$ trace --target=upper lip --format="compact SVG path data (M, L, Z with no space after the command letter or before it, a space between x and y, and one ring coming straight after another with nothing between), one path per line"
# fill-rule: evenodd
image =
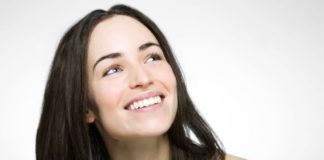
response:
M131 99L124 108L126 109L132 104L135 102L145 99L152 97L161 96L159 97L164 98L164 94L162 92L158 91L148 91L150 92L141 93L137 95L132 98Z

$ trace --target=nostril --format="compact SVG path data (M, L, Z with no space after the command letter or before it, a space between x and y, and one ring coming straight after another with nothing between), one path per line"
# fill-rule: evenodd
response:
M149 79L139 79L137 80L136 80L132 82L131 82L130 86L132 87L130 88L145 88L151 85L152 84L154 83Z

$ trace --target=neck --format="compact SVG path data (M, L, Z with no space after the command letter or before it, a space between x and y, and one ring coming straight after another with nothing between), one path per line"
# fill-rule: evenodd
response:
M130 160L128 159L137 160L170 160L170 146L168 138L166 134L158 137L140 138L129 140L122 141L114 139L108 138L110 139L106 141L107 148L112 160Z

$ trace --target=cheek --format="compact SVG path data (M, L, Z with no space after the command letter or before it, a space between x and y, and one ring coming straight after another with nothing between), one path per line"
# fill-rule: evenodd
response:
M118 81L102 81L101 84L96 84L96 86L94 89L94 96L98 111L97 115L96 116L96 121L98 129L101 131L101 134L107 134L114 135L117 130L118 132L118 128L122 126L125 115L123 114L123 110L121 105L120 100L122 96L124 88L124 83L121 83L122 79Z
M170 97L170 101L169 102L172 107L171 113L172 111L174 115L177 109L178 100L177 97L177 85L176 78L172 69L170 65L165 65L160 71L158 75L160 81L164 87L165 88L167 89Z
M172 69L170 65L168 65L164 67L163 72L160 72L163 74L160 74L160 78L163 82L165 85L165 87L169 89L169 92L176 93L176 79Z
M98 108L100 114L101 111L107 112L105 111L109 110L113 110L117 109L119 100L121 96L123 88L122 84L112 82L110 83L104 82L100 82L96 84L94 88L94 98Z
M169 102L170 107L169 114L171 119L170 123L172 124L175 118L178 108L178 102L177 89L177 85L176 78L170 66L169 67L168 69L162 77L166 88L169 90L170 97Z

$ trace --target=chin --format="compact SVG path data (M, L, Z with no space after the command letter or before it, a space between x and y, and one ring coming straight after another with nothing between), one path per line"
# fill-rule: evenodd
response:
M166 124L160 123L161 124L156 124L143 127L140 128L136 134L137 135L141 137L152 137L164 135L169 129L171 125L171 122L170 124Z
M172 124L160 123L160 124L148 125L142 126L136 129L134 129L132 133L130 132L128 132L127 136L126 133L123 137L123 139L138 139L143 138L158 137L166 134L168 131L171 125Z

